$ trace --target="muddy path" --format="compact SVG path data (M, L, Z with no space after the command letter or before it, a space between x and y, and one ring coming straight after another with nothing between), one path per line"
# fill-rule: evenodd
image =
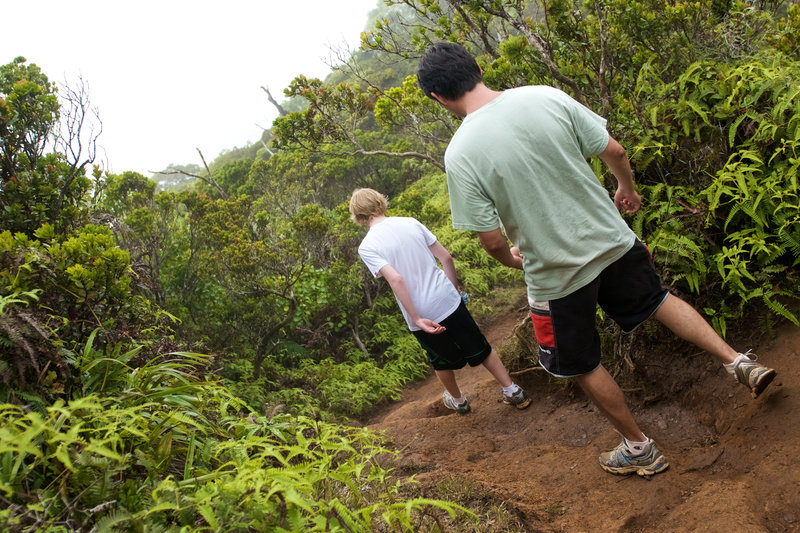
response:
M522 369L512 377L532 396L533 404L523 412L501 403L499 386L483 367L461 369L456 375L472 406L472 413L462 416L446 409L441 402L442 387L433 377L405 391L402 401L378 409L366 423L372 429L385 431L402 454L401 469L408 474L415 474L423 490L450 480L472 487L500 503L503 515L487 519L486 532L495 520L500 531L624 532L794 532L800 529L800 328L789 325L751 345L762 362L778 370L778 376L762 396L755 400L718 365L689 345L658 346L631 359L637 370L617 377L645 434L655 439L671 466L668 471L650 478L610 475L597 465L598 454L617 445L619 436L576 387L568 387L535 368ZM482 328L494 347L507 339L526 312L514 305L497 321Z

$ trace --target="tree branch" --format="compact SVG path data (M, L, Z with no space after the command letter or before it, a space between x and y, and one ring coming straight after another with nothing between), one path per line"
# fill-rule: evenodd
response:
M267 87L261 86L261 88L267 95L268 101L276 108L278 112L281 117L285 116L289 113L273 98L270 91Z
M381 155L397 157L421 159L432 164L444 172L446 167L441 162L429 155L414 151L402 152L394 152L382 150L368 150L360 149L355 151L343 152L346 155Z

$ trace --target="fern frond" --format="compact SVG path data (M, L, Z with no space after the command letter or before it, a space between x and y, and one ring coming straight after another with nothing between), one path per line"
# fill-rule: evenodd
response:
M116 508L111 510L108 514L102 517L96 521L93 530L99 533L114 532L119 530L119 527L124 525L133 517L130 513L122 509Z
M764 302L771 311L777 315L782 317L788 320L794 324L800 327L800 322L795 314L788 310L784 305L777 301L770 298L770 294L764 294L763 299Z
M783 245L787 247L791 252L795 259L793 266L800 264L800 232L795 232L791 231L787 228L783 228L779 231L778 235Z

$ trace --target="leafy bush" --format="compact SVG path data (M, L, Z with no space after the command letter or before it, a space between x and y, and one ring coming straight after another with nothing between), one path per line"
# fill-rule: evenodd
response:
M169 354L135 370L126 364L133 354L115 348L108 352L95 350L90 341L74 363L84 371L83 389L88 395L68 401L58 401L39 412L8 404L0 406L0 522L5 531L55 531L87 529L178 530L275 531L371 531L389 526L405 532L421 528L431 507L454 515L465 510L454 504L420 498L405 499L401 494L402 482L393 478L385 462L395 455L383 446L380 438L365 429L345 428L302 417L283 415L269 419L257 415L219 384L197 378L207 357L188 353Z
M720 64L693 64L673 83L664 85L657 94L661 103L652 110L653 123L665 125L657 134L637 146L635 159L646 173L651 166L661 166L681 152L691 136L700 148L694 151L692 164L696 169L674 186L660 183L646 189L647 207L635 218L634 227L646 235L670 281L685 283L685 288L694 293L704 292L722 298L721 303L705 307L716 329L725 334L727 320L741 317L745 304L758 299L777 316L798 323L797 316L782 302L797 296L800 285L795 269L800 262L800 192L797 179L800 163L796 157L800 146L800 91L794 82L800 74L800 64L779 56L764 59L769 63L751 61L735 66ZM705 151L730 155L723 161L704 155Z
M54 395L69 394L78 377L66 359L66 354L84 344L93 330L103 327L106 337L117 338L138 333L145 340L159 339L160 344L169 344L169 315L133 293L129 254L117 246L110 230L104 226L87 225L68 235L57 234L51 224L43 224L32 239L22 233L11 234L8 230L0 233L0 298L10 299L0 315L0 342L10 347L0 353L2 383L7 387L18 390L31 389L35 386Z

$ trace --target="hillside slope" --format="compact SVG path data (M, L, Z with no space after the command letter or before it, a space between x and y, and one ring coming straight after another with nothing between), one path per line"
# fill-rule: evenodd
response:
M520 531L619 532L649 531L770 532L800 531L800 464L797 460L800 431L800 329L790 325L753 347L762 362L778 370L778 377L758 400L709 359L684 343L678 353L668 354L670 347L654 346L653 351L634 360L644 376L628 395L635 414L647 435L655 438L671 465L669 471L651 478L607 475L597 464L598 454L617 445L620 437L576 388L566 388L535 367L513 376L533 397L533 405L523 412L500 403L499 388L484 368L460 370L457 377L474 410L464 417L447 410L441 403L441 387L434 377L405 392L403 399L374 413L367 425L374 430L384 430L402 452L402 470L421 481L421 490L454 479L473 485L504 505ZM526 311L511 307L500 321L483 328L493 346L503 343Z

